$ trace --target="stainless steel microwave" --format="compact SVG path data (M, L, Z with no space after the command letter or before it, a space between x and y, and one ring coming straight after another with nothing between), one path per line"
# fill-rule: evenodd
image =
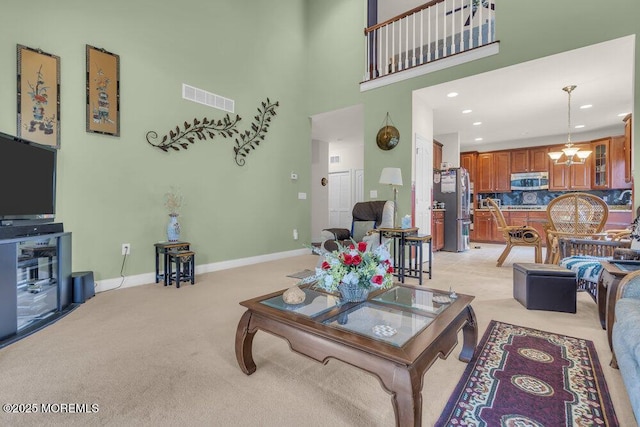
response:
M517 173L511 174L511 190L540 190L549 188L549 181L548 172L531 172L527 173Z

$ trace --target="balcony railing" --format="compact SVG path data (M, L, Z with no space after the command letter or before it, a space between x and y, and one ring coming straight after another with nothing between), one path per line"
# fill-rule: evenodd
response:
M495 42L495 0L434 0L386 21L365 29L366 62L365 81L371 80L405 70L420 66Z

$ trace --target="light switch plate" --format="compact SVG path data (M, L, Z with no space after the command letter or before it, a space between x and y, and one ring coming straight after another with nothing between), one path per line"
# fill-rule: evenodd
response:
M370 190L370 198L372 199L376 199L378 197L377 190Z

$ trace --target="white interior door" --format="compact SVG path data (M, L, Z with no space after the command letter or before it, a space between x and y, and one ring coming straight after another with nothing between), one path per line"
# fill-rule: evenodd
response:
M330 228L345 228L350 229L352 220L351 212L353 204L352 201L351 172L336 172L329 174L329 218Z
M431 234L431 212L433 180L433 143L416 134L415 139L416 146L415 161L415 224L421 234Z

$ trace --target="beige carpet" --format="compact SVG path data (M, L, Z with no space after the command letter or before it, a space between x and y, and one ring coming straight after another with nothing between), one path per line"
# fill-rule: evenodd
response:
M292 352L284 340L259 331L253 345L257 371L251 376L244 375L237 366L234 350L235 330L243 310L238 301L294 285L297 281L285 275L315 267L317 256L309 255L198 276L196 286L184 285L179 289L152 284L99 294L56 323L0 351L0 402L5 403L41 404L50 403L99 404L99 412L86 414L0 414L0 425L37 425L270 426L394 426L394 416L389 396L374 377L339 361L331 360L326 366ZM475 295L474 307L479 323L479 337L492 319L588 339L595 343L621 426L633 426L635 422L619 372L609 367L610 354L605 333L599 326L595 304L586 293L579 293L577 314L528 311L512 298L512 263L533 261L533 248L517 248L500 269L494 265L503 246L482 244L482 248L462 253L436 253L434 261L434 276L427 286ZM458 346L447 360L438 360L425 375L423 394L423 426L433 426L466 366L457 360Z

